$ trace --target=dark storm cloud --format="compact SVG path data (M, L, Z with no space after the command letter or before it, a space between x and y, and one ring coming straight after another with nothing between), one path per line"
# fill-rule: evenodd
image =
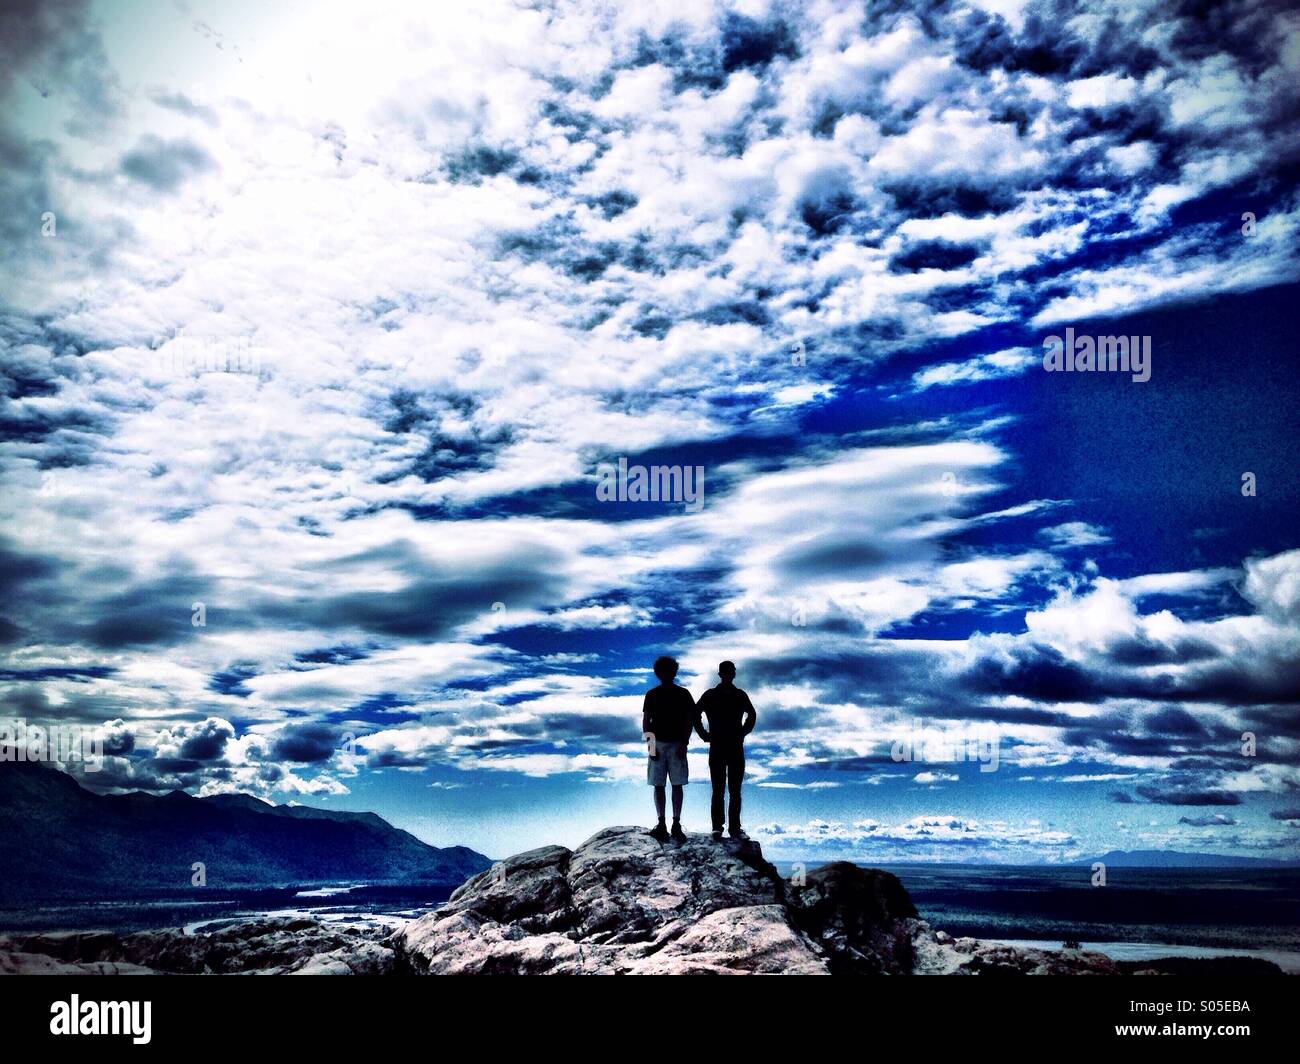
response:
M985 187L975 183L975 179L965 176L927 183L925 178L920 175L889 182L885 188L892 198L897 209L907 217L926 219L952 214L964 216L978 216L1003 213L1015 208L1018 198L1016 189L1002 186Z
M339 749L342 732L333 726L319 723L295 723L287 726L278 733L271 749L271 758L299 763L314 763L326 761Z
M0 669L0 681L36 681L52 679L101 679L112 675L118 670L113 666L59 667L55 666L27 669Z
M797 32L779 16L762 21L734 12L726 12L720 19L716 34L702 40L689 39L679 32L670 32L654 38L643 34L638 43L632 61L633 66L660 64L673 71L675 91L694 89L716 91L724 86L731 73L746 69L761 75L775 60L795 58L799 53Z
M363 660L370 654L367 649L341 644L336 646L296 653L293 660L305 666L310 666L322 664L345 664L351 661Z
M115 427L114 420L102 411L71 407L62 409L40 406L0 397L0 438L15 444L40 444L38 462L40 469L61 468L91 464L96 452L103 444L103 438L111 435Z
M52 356L49 351L34 344L22 342L23 335L3 338L15 345L9 348L4 362L0 364L0 393L5 399L12 400L49 396L57 392L59 385L59 375L52 364Z
M203 602L215 621L217 612L210 582L187 573L178 573L172 577L142 583L95 600L94 616L85 623L73 626L78 638L95 647L103 649L175 645L195 637L193 603Z
M1061 722L1063 741L1080 749L1100 748L1117 755L1167 758L1191 752L1197 756L1178 759L1173 767L1190 770L1217 769L1236 764L1239 730L1219 723L1206 724L1179 706L1147 707L1139 703L1109 710L1099 715ZM1225 752L1217 760L1213 755L1214 747Z
M1079 665L1054 648L1021 644L1011 646L1005 656L982 658L958 680L962 687L976 694L1020 695L1038 701L1054 702L1101 701L1106 695L1100 685Z
M909 680L934 672L934 658L924 650L905 647L896 642L885 644L864 644L861 649L819 654L804 653L789 657L756 657L746 661L746 680L754 686L812 684L826 702L855 702L881 698L909 685Z
M1241 705L1300 702L1300 660L1283 648L1248 660L1226 658L1223 651L1198 640L1167 653L1168 663L1193 663L1199 667L1176 672L1150 673L1144 660L1123 669L1121 659L1134 657L1132 648L1145 645L1134 638L1123 641L1121 655L1094 663L1069 660L1056 648L1025 641L1010 647L1005 655L978 660L959 680L964 689L979 693L1019 694L1038 700L1096 702L1108 699L1137 699ZM1198 664L1217 657L1213 664Z
M852 539L839 543L819 538L808 544L798 544L775 558L772 564L781 572L795 579L833 574L844 579L854 578L863 579L880 575L892 563L901 563L906 550L897 549L895 554L879 546Z
M67 680L49 678L34 684L0 680L0 703L9 714L24 717L34 724L74 724L96 728L111 716L130 716L139 710L139 699L125 689L114 686L109 687L86 678Z
M1181 754L1204 754L1208 745L1232 753L1240 743L1240 730L1235 725L1197 716L1186 707L1165 702L1172 690L1174 700L1193 703L1217 701L1212 677L1203 688L1192 677L1155 685L1145 677L1095 670L1055 650L1021 641L999 646L998 652L982 656L954 677L939 667L931 653L896 642L867 644L855 652L750 660L745 669L753 685L811 684L820 698L830 703L904 705L916 718L961 721L973 724L1032 725L1058 728L1060 740L1077 749L1099 749L1123 756L1169 757ZM1052 709L1054 702L1102 703L1116 700L1116 706L1086 717ZM988 695L1032 699L1038 706L990 706ZM1243 661L1234 667L1244 676L1251 666ZM1149 712L1139 709L1154 700L1156 704Z
M220 694L234 695L240 697L248 697L252 692L243 682L257 675L258 666L250 664L235 664L228 669L214 674L209 678L208 689Z
M1081 723L1080 718L1072 714L1044 707L970 705L960 708L960 719L973 723L982 723L1045 726L1072 730L1078 732ZM952 715L954 709L950 703L938 703L927 709L918 709L918 715L944 718ZM1098 729L1122 726L1123 720L1114 714L1102 718L1081 722Z
M159 192L174 193L190 178L215 169L216 162L201 145L185 137L179 137L167 140L150 134L141 138L135 147L122 156L119 166L123 174Z
M151 786L159 786L158 778L170 776L188 776L194 784L200 779L201 760L189 758L166 756L156 756L134 762L133 767L141 770L146 778L153 776L155 781ZM143 782L140 786L150 786Z
M639 740L641 735L638 719L620 715L583 715L546 713L536 720L537 727L530 733L520 733L543 735L549 739L589 740L618 743Z
M378 636L396 638L437 638L449 634L460 624L487 613L495 600L523 607L532 602L551 601L562 592L564 556L548 547L533 545L455 567L431 564L410 543L400 542L321 564L320 571L333 574L335 586L346 588L358 567L382 565L390 573L407 575L406 584L390 591L361 590L269 597L252 588L218 586L194 573L189 562L177 559L166 576L142 581L119 567L95 571L70 569L62 560L15 550L0 543L0 587L16 612L4 620L14 627L13 639L66 641L108 651L176 646L201 637L206 630L249 631L271 626L332 631L354 628ZM253 665L234 665L211 676L208 688L220 694L247 695L246 681L257 674ZM337 664L366 657L367 651L342 648L324 652ZM195 627L194 603L204 604L206 625ZM17 594L22 588L38 583L44 588L39 596ZM319 664L326 658L305 653L302 663Z
M792 732L814 727L825 718L825 711L818 707L783 708L779 707L769 708L765 707L762 717L762 728L764 733L773 733Z
M200 762L215 761L223 756L227 742L234 737L234 729L227 721L210 718L200 723L181 730L181 739L179 749L180 758L187 761Z
M477 424L472 419L481 406L478 399L466 393L449 392L421 395L401 389L389 397L391 409L384 423L386 431L399 435L408 435L426 442L423 451L408 463L381 478L382 482L396 480L411 474L430 482L468 471L491 468L498 455L514 441L514 433L508 427ZM451 421L463 426L468 419L469 425L453 431L448 427Z
M483 179L505 174L520 163L518 154L508 149L483 144L469 146L449 157L444 164L444 173L448 182L478 185Z
M451 573L417 582L393 592L354 592L298 601L293 604L268 606L262 613L263 620L281 623L296 623L325 630L353 628L382 635L411 638L433 638L449 634L456 626L484 612L496 596L522 602L540 595L555 584L540 574L527 575L503 569L485 571L482 579L465 579Z
M101 730L104 754L111 757L120 757L131 753L135 748L135 733L122 719L106 722Z
M98 771L87 773L82 766L74 762L69 764L68 769L84 787L95 792L168 791L177 789L188 790L196 788L202 783L202 776L192 768L181 770L163 766L152 757L131 761L124 757L107 757Z
M348 582L346 574L360 566L382 563L389 572L407 575L408 582L398 590L341 592L294 599L264 599L251 608L260 624L285 624L331 631L354 628L388 637L433 638L447 635L459 625L490 610L493 601L507 601L519 607L560 594L565 580L561 573L565 557L559 552L541 545L522 546L490 560L468 561L454 568L431 563L411 543L402 541L323 564L321 570L338 574L342 584Z
M117 122L123 112L124 98L118 78L107 61L100 33L88 20L89 4L78 0L15 0L0 6L0 174L0 265L32 277L48 267L48 237L43 233L47 211L54 215L58 233L76 243L63 245L69 258L99 266L120 235L112 226L103 231L81 223L76 205L79 177L74 176L52 128L34 139L22 123L27 111L19 102L24 93L33 92L50 105L49 118L64 112L71 115L61 122L63 134L76 138L98 136Z
M1074 728L1064 732L1062 737L1066 743L1083 749L1100 747L1112 753L1123 756L1160 757L1182 752L1185 748L1177 742L1167 738L1119 733L1098 734L1093 731Z
M1249 729L1265 736L1283 736L1300 740L1300 707L1277 705L1262 705L1254 707L1247 707L1242 710L1242 719Z
M1143 717L1143 726L1148 733L1173 737L1205 738L1208 734L1208 729L1187 711L1175 706L1169 706Z
M50 191L55 150L51 144L34 144L20 139L0 125L0 164L3 168L4 179L0 181L0 230L6 250L33 245L41 238L42 214L61 205Z
M979 256L981 249L977 246L934 242L916 244L892 260L891 267L898 272L913 272L926 269L943 270L954 270L967 265Z
M1158 665L1176 665L1209 660L1220 656L1220 651L1210 642L1192 637L1168 642L1160 642L1135 636L1112 643L1107 650L1108 658L1118 666L1140 667Z
M1203 781L1191 780L1168 780L1150 784L1138 785L1135 789L1139 795L1154 804L1178 806L1236 806L1243 802L1239 794L1208 786Z
M27 584L45 581L58 575L66 569L66 562L56 557L37 554L17 549L12 545L12 541L0 536L0 599L11 603Z
M78 136L99 130L122 111L120 82L106 60L101 36L88 19L90 5L82 0L11 0L0 8L0 103L7 104L16 81L24 80L43 96L58 94L68 98L78 116L69 124L68 131Z

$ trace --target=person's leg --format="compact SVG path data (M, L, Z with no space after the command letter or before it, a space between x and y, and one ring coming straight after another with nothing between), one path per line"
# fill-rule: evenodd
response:
M743 747L737 747L728 760L727 770L728 780L729 804L728 822L730 829L740 830L741 824L741 787L744 773L745 763Z
M683 785L672 785L672 806L673 822L674 826L678 826L680 822L681 812L683 804L684 790Z
M724 821L724 794L726 787L726 779L727 771L725 758L721 755L721 751L714 752L711 748L709 759L710 776L712 789L711 806L712 827L715 832L719 832L723 829Z
M665 822L666 796L666 789L664 785L657 785L653 787L654 799L654 803L657 816L658 826L664 826Z

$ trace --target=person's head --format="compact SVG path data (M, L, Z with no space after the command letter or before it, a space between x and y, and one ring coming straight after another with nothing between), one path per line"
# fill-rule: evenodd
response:
M736 673L736 667L733 662L726 660L721 662L718 669L718 673L723 682L729 683L734 680Z
M678 663L674 658L665 655L657 658L654 663L653 670L657 678L664 684L671 683L678 671Z

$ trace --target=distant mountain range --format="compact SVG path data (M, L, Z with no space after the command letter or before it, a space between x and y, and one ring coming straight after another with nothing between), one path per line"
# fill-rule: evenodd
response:
M161 796L139 792L102 796L84 789L72 776L40 763L0 762L0 898L11 900L42 898L119 898L192 890L193 864L204 864L207 887L216 889L357 883L380 885L456 885L491 866L490 858L465 847L436 848L393 826L375 814L271 804L241 793L198 798L177 790Z
M1246 857L1148 849L1130 851L1114 850L1093 859L1087 863L1100 862L1110 867L1175 868L1212 868L1216 867L1237 868L1300 868L1300 862L1268 858Z

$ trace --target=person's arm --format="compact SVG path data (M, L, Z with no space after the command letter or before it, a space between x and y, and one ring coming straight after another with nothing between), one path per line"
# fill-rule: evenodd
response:
M650 711L650 692L647 692L643 700L642 730L643 736L647 734L652 734L652 723Z
M756 722L756 712L747 694L743 692L745 705L744 718L742 725L742 736L746 736L754 729Z
M711 742L711 735L704 722L702 714L708 697L708 690L701 697L698 703L695 704L693 712L693 722L695 731L699 734L700 738L707 743Z

